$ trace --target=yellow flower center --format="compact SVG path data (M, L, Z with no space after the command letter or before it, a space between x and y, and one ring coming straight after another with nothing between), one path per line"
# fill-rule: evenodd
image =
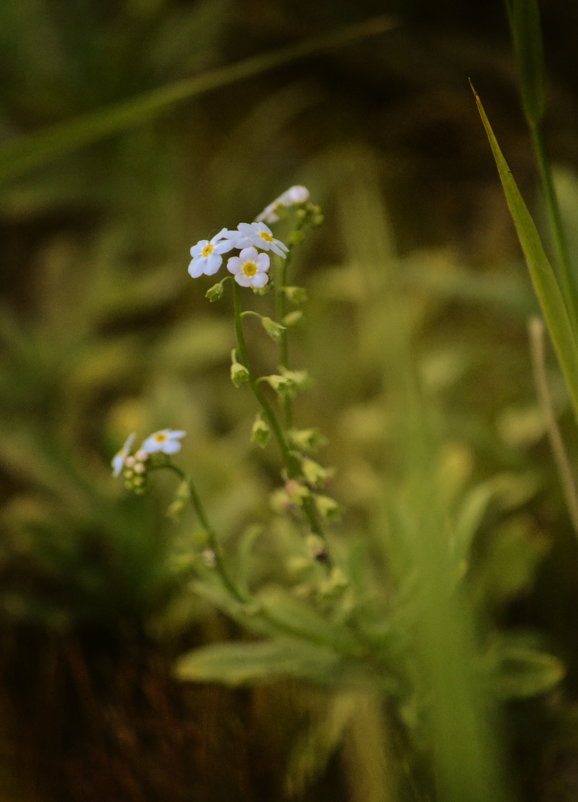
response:
M243 272L247 277L251 277L255 275L258 271L258 267L256 263L251 261L248 261L243 264Z
M167 435L164 433L157 433L154 438L155 442L158 443L163 443L167 441L168 439Z
M267 242L272 242L273 240L273 236L265 231L260 231L262 232L259 232L260 237Z
M203 257L207 257L211 254L214 249L214 244L209 243L203 247L202 251L202 255Z

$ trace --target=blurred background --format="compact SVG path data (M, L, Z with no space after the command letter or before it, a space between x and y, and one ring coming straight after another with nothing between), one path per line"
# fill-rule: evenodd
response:
M282 779L285 757L303 722L314 718L320 699L313 690L288 683L255 691L179 685L170 674L173 660L185 647L233 635L235 626L187 593L169 561L180 531L196 527L192 514L175 527L164 515L171 484L144 498L130 497L110 475L109 460L132 430L144 434L167 426L188 431L181 462L190 465L221 531L232 537L267 506L272 457L255 453L247 438L255 409L246 394L230 390L228 365L233 333L228 303L208 305L205 283L188 278L189 249L196 241L252 217L291 184L305 184L325 212L325 225L306 241L295 262L296 281L310 290L306 324L295 335L295 360L318 378L298 409L304 423L321 425L330 442L326 461L338 467L333 491L346 510L342 528L361 533L372 526L384 481L396 481L388 403L393 377L383 374L389 320L374 285L383 261L395 263L412 327L418 369L439 417L455 482L466 484L505 474L513 481L478 533L480 568L473 590L485 598L498 624L538 630L567 667L563 688L508 707L511 758L525 800L570 800L578 794L578 653L574 615L578 599L578 555L535 397L525 324L536 306L469 85L473 80L516 177L538 220L542 214L531 150L518 100L515 66L503 4L416 0L291 0L21 0L0 6L0 343L0 627L0 797L6 801L291 799ZM578 211L578 75L575 44L578 11L574 4L551 0L542 8L548 83L547 136L564 214L572 222ZM169 89L178 82L383 15L392 27L242 78L218 78L212 89L171 102ZM352 801L351 744L292 798ZM106 126L118 105L166 88L163 102L142 112L134 124ZM552 367L551 383L568 448L575 455L577 437L558 372ZM572 257L578 259L575 225L568 228Z

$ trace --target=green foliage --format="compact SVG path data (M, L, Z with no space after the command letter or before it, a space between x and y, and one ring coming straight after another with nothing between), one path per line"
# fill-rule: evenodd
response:
M385 33L392 25L388 18L378 18L372 21L349 27L328 35L311 39L275 52L257 56L229 66L221 68L150 91L140 96L56 125L38 133L23 136L0 146L0 181L6 181L59 156L154 118L176 105L193 98L259 74L270 69L294 62L328 48L339 47L359 37Z
M524 320L537 306L498 246L485 267L458 248L397 246L392 220L408 216L402 195L386 205L383 190L397 161L371 149L355 110L356 141L349 141L336 116L321 126L324 143L318 150L314 108L331 109L320 87L284 71L278 90L265 83L267 70L387 29L387 21L369 22L236 60L223 68L231 3L129 2L112 23L87 0L69 13L29 0L2 9L3 74L8 92L1 119L0 176L10 181L0 209L5 226L41 232L9 274L0 315L1 490L0 609L2 624L11 634L32 624L53 633L144 630L172 660L179 680L242 687L263 730L238 730L264 754L281 727L284 760L273 762L288 797L335 798L323 785L338 765L349 800L500 800L512 797L505 764L513 738L505 699L523 700L535 712L565 694L575 647L533 627L556 630L548 604L536 615L531 606L545 566L567 524L544 442L547 427L533 397ZM304 238L305 218L291 235L291 264L281 292L250 298L262 325L247 321L245 348L233 347L230 384L227 363L236 337L230 313L232 279L202 288L186 277L187 251L195 237L254 214L297 171L326 209L326 227ZM577 410L576 351L571 307L481 106L481 112L541 305ZM152 475L144 498L127 497L109 476L109 460L130 431L142 433L169 425L188 430L181 456L192 477ZM542 117L541 61L535 4L510 2L512 28L523 67L524 103L531 122ZM292 707L284 716L274 694L266 707L246 687L293 688ZM498 239L481 223L471 223L476 241ZM34 59L33 27L44 43L45 60ZM556 410L567 417L563 388L554 386ZM258 401L259 393L275 410L281 433ZM6 34L11 25L19 33L21 56ZM572 177L565 176L569 206L574 206ZM319 225L322 213L312 205L309 222ZM328 69L349 70L342 55ZM554 583L541 591L560 600ZM198 517L197 493L209 515ZM15 69L24 55L31 69ZM212 719L205 710L193 723Z
M338 658L333 650L295 640L270 640L254 643L247 642L239 643L231 642L203 647L190 654L180 658L176 667L177 675L184 680L219 682L231 685L256 684L275 682L284 677L291 676L308 680L323 679L334 673L338 666Z
M507 0L506 4L508 12L512 36L520 71L520 86L525 114L530 125L537 125L543 116L545 103L544 94L544 76L543 53L539 6L537 0Z
M539 303L550 333L568 387L575 413L578 417L578 350L575 333L575 322L571 299L563 295L551 264L545 252L535 224L530 214L499 146L479 98L475 97L496 163L510 212L512 216Z

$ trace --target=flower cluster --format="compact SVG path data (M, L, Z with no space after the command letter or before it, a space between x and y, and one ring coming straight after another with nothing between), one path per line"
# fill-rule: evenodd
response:
M270 204L257 216L256 220L270 223L274 223L279 220L284 208L288 208L294 205L298 205L306 203L309 199L309 190L305 187L300 185L296 185L291 187L278 197Z
M192 247L190 251L192 258L187 271L194 278L204 275L214 275L219 269L223 260L223 255L234 250L240 251L239 255L228 258L227 268L239 285L245 287L262 288L268 283L270 262L269 251L283 258L288 254L288 247L281 241L275 238L267 225L263 221L249 223L240 223L235 231L223 228L210 240L202 240Z
M136 452L132 454L132 447L136 434L132 433L127 439L122 447L111 461L112 471L115 477L122 475L125 481L125 486L137 493L142 493L146 488L148 473L151 466L151 455L162 453L168 455L178 452L181 447L181 439L185 436L186 432L165 429L153 433L145 439L140 447Z

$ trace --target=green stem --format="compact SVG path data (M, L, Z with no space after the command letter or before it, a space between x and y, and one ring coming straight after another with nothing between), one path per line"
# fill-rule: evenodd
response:
M221 578L224 585L232 596L240 603L245 604L250 601L239 589L229 575L224 562L220 546L215 532L210 523L194 483L191 477L186 475L181 469L171 463L169 463L165 466L178 475L181 480L187 483L191 504L208 538L209 546L215 557L215 565L217 572Z
M293 246L291 245L285 259L281 259L277 274L277 278L275 284L275 308L276 320L281 324L287 314L285 288L287 280L288 267L292 256ZM288 342L287 330L281 333L279 341L280 357L280 366L285 369L289 369ZM284 396L282 400L282 404L285 427L291 429L293 420L292 401L289 396Z
M243 593L237 586L229 575L225 565L220 546L214 530L211 525L192 478L186 475L182 470L172 463L168 463L157 468L166 468L174 472L180 480L186 482L190 496L191 504L209 540L209 546L215 556L215 567L224 585L234 599L244 606L256 601L249 596ZM326 640L314 637L312 633L294 626L277 618L266 610L261 609L257 600L257 610L253 613L285 634L319 644L326 645Z
M543 131L540 121L529 125L533 148L538 168L545 200L552 242L558 266L558 275L562 291L574 331L578 334L578 298L576 284L571 268L569 254L557 196L553 180L551 167L544 140Z
M249 374L248 383L252 392L260 406L278 444L284 462L290 477L295 479L297 467L280 424L271 406L253 377L249 362L248 351L243 331L240 286L234 282L233 287L234 316L237 347L237 356L240 362L247 370Z
M254 378L250 367L247 348L242 325L242 314L240 288L238 284L234 282L233 289L234 315L237 346L237 356L239 360L247 370L249 375L248 382L250 388L261 409L266 420L269 425L278 444L288 478L293 479L303 479L300 463L291 452L283 430L272 407L260 388L259 384ZM326 545L326 537L314 503L313 498L308 497L304 499L302 508L308 521L312 533L321 538ZM325 564L330 562L328 557Z

